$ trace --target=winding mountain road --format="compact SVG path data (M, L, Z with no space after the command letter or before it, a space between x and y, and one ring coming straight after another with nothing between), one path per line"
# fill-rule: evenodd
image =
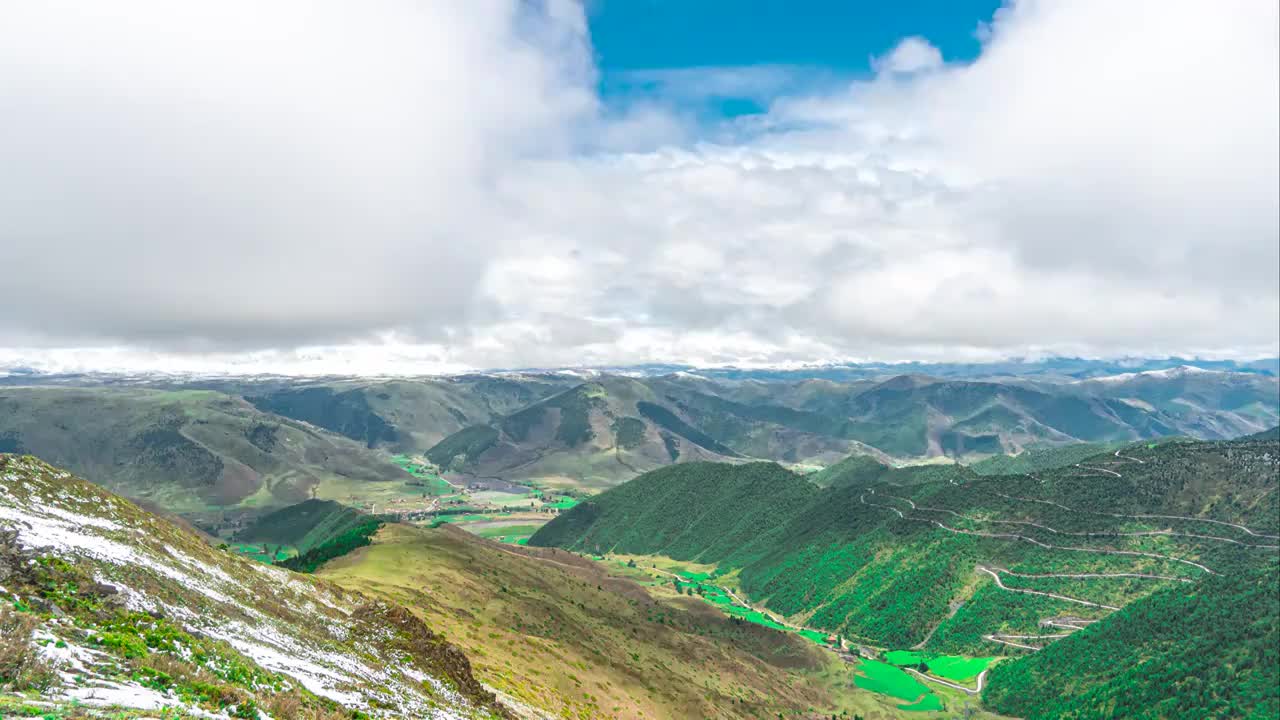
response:
M1100 516L1127 519L1164 519L1206 523L1235 528L1253 537L1280 540L1280 535L1272 535L1259 532L1240 524L1206 518L1158 514L1125 514L1086 510L1067 506L1053 501L1015 496L992 490L981 491L1011 500L1049 505L1071 512ZM1256 546L1272 548L1276 546ZM1028 474L1028 477L1035 477Z
M1185 564L1199 569L1211 575L1219 574L1205 565L1189 560L1149 552L1051 545L1027 536L1011 533L991 533L953 528L933 519L906 515L896 508L883 504L867 502L863 493L859 498L863 504L888 509L895 513L902 519L933 524L940 528L956 534L963 534L980 537L1017 540L1030 543L1046 549L1054 549L1068 551L1155 558ZM870 489L869 494L874 494L874 489Z
M949 509L924 506L920 506L908 498L884 494L880 496L905 502L914 510L944 513L973 522L980 522L1000 524L1016 524L1036 527L1058 535L1085 537L1130 537L1153 536L1183 537L1202 540L1230 543L1244 547L1259 549L1280 549L1280 545L1246 543L1236 539L1202 534L1177 532L1172 530L1161 530L1126 532L1111 531L1101 532L1077 532L1061 530L1036 522L1024 520L1011 520L984 518L973 518Z
M1015 588L1004 585L998 573L984 566L979 565L976 569L989 575L994 579L996 584L1000 589L1008 591L1042 596L1092 607L1115 611L1121 608L1058 594L1021 588Z

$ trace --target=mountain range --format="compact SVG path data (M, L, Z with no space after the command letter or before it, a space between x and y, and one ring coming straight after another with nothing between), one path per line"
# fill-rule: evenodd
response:
M384 503L404 493L405 474L388 461L393 454L420 457L459 483L488 479L593 492L675 462L771 460L796 467L823 467L856 453L894 464L947 460L968 461L1089 442L1118 443L1172 436L1225 440L1280 423L1280 383L1264 366L1223 370L1185 364L1101 375L1113 365L1062 361L1014 376L1000 365L962 379L914 374L873 376L874 367L858 368L864 379L840 380L794 371L769 379L725 371L678 371L662 375L544 372L391 379L198 378L11 375L0 389L0 450L32 453L71 468L130 496L185 513L225 507L276 507L312 497Z

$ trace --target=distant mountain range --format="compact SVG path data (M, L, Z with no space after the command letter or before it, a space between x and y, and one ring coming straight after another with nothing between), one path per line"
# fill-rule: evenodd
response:
M658 376L639 371L622 374L576 371L460 375L455 377L382 379L205 378L13 375L0 384L0 450L31 452L99 479L117 490L174 508L296 502L319 490L404 477L388 460L391 452L424 456L449 474L600 490L666 464L704 460L739 462L762 459L798 466L826 466L854 453L893 463L955 458L966 462L1083 442L1116 443L1175 435L1218 440L1257 432L1280 423L1280 383L1265 361L1248 364L1056 360L1033 363L928 366L939 374L876 374L877 366L843 366L839 373L867 375L856 379L831 379L832 368L781 371L679 370ZM952 377L966 368L973 377Z

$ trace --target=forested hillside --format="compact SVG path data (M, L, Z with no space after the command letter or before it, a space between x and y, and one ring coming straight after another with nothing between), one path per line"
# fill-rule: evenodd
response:
M1280 629L1277 625L1280 579L1274 565L1206 578L1194 591L1175 586L1140 600L1088 628L1019 662L998 664L992 672L983 701L1000 713L1036 720L1067 717L1081 720L1181 718L1244 718L1264 720L1280 716Z
M331 540L358 525L366 514L337 502L313 499L272 512L259 518L251 525L237 532L234 539L241 542L260 543L289 546L302 553Z
M1280 504L1276 490L1280 442L1248 440L1127 446L1038 473L982 477L958 465L889 469L856 459L821 478L833 486L823 489L776 466L700 465L656 471L586 502L544 526L529 542L601 553L653 554L714 565L753 599L794 621L884 648L922 647L926 650L975 656L1031 654L1086 628L1125 625L1116 610L1159 594L1148 609L1177 597L1212 597L1214 588L1238 588L1225 579L1273 571L1280 546ZM1240 662L1267 663L1251 645Z
M981 475L1007 475L1036 472L1068 466L1104 452L1108 449L1108 445L1100 443L1080 443L1058 447L1030 449L1016 455L996 455L969 465L970 469Z

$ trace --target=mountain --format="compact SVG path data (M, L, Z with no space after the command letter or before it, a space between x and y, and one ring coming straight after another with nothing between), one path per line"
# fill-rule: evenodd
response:
M1173 368L1111 379L1059 382L953 380L913 374L847 383L811 379L798 382L716 381L687 372L658 377L628 378L605 376L543 400L490 424L467 426L427 452L437 465L481 477L571 479L591 488L606 487L664 463L711 459L768 459L796 465L829 465L850 454L866 455L884 462L938 457L977 458L1093 442L1101 446L1180 434L1218 440L1262 429L1280 414L1277 379L1266 375ZM1017 464L1026 465L1036 456L1028 455Z
M8 691L0 699L0 716L84 717L86 707L109 712L111 717L368 718L505 718L513 716L474 677L467 657L411 613L325 581L238 558L110 493L30 456L0 455L0 580L8 600L0 612L0 685Z
M269 544L294 549L300 554L322 545L359 526L367 514L334 501L312 499L267 514L256 519L252 524L236 533L234 539L239 542L259 544Z
M488 423L577 383L573 377L550 374L512 375L507 376L467 375L445 378L372 381L351 380L260 386L249 384L234 388L259 409L306 422L364 443L370 448L383 447L399 452L418 453L431 447L448 435L469 426Z
M694 428L662 403L658 395L645 383L633 378L607 377L565 390L487 425L472 426L450 436L426 452L427 458L444 470L475 476L511 479L541 478L554 484L562 478L576 485L599 488L613 485L644 471L677 461L735 458L739 454Z
M824 489L776 465L693 464L656 470L584 502L549 522L528 541L531 546L657 557L710 565L721 581L795 624L842 634L870 647L973 656L1018 656L1036 652L1085 628L1117 626L1166 600L1149 600L1158 593L1211 597L1221 577L1273 572L1280 543L1280 442L1246 439L1233 441L1173 441L1155 445L1129 445L1035 474L980 476L960 466L922 466L892 470L853 461ZM1240 651L1243 662L1264 668L1263 679L1276 678L1274 662L1254 644ZM1220 679L1219 694L1242 699L1255 690ZM1273 627L1279 610L1274 603L1264 609ZM987 693L999 693L995 670Z
M1167 369L1105 376L1072 384L1068 388L1099 396L1113 397L1140 409L1157 411L1170 419L1170 424L1181 434L1202 438L1227 438L1268 429L1280 422L1280 385L1275 378L1254 374L1201 369L1193 366L1181 366Z
M999 712L1033 720L1068 717L1082 720L1182 718L1246 718L1258 720L1280 716L1280 628L1277 624L1277 594L1280 578L1275 565L1207 578L1196 593L1169 588L1137 601L1109 617L1021 661L995 666L983 702Z
M535 403L492 424L464 428L428 451L426 456L440 467L474 476L513 479L539 478L597 489L614 485L645 471L673 463L765 457L796 463L828 462L854 451L888 459L884 454L840 433L841 420L771 404L748 405L709 394L712 389L681 377L648 379L604 376Z
M205 390L152 390L136 388L35 388L0 388L0 451L30 453L92 479L113 491L176 512L199 512L217 508L277 506L299 502L311 496L345 497L382 493L412 478L387 458L349 439L306 424L264 412L238 397Z
M1111 446L1103 443L1077 443L1065 446L1029 449L1016 455L1001 455L993 456L969 465L974 472L983 475L1000 475L1024 473L1031 473L1068 466L1105 452Z
M1070 362L1061 366L1087 378L1047 371L978 379L909 374L864 376L847 382L819 377L768 379L707 371L631 376L603 373L527 372L396 379L187 378L42 378L49 386L0 388L0 449L32 451L141 499L184 512L231 507L280 506L311 495L354 503L391 502L414 494L407 487L368 480L404 478L388 462L393 452L405 462L428 462L468 483L506 481L595 492L668 464L695 461L772 460L804 471L831 465L853 454L893 465L947 457L972 462L1006 454L1022 458L1006 467L1030 466L1037 452L1089 442L1103 446L1175 436L1221 439L1257 432L1280 422L1280 380L1269 374L1183 364L1139 363L1126 373L1096 374L1116 366ZM1000 471L1000 460L978 471ZM289 436L273 446L273 431ZM93 387L65 387L80 381Z

